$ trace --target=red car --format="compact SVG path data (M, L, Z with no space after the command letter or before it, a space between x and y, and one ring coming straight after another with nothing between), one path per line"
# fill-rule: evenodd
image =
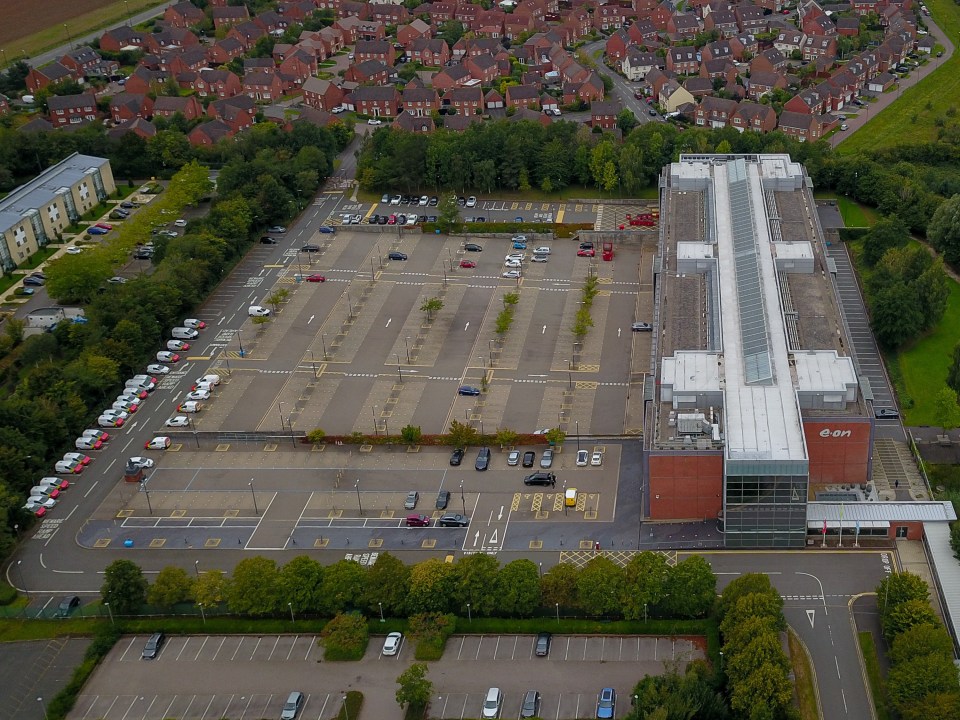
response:
M387 225L395 225L397 222L397 217L395 214L391 214L389 217Z
M595 257L595 251L592 247L588 249L582 249L578 250L577 255L579 257Z
M430 517L422 514L412 514L407 516L406 521L406 525L410 527L426 527L430 525Z
M108 231L113 229L113 225L103 222L99 222L95 224L95 227L99 227Z
M476 262L468 260L461 260L459 264L459 268L476 268L477 266Z
M314 274L306 277L306 282L318 282L320 283L325 282L326 279L325 276L318 274Z

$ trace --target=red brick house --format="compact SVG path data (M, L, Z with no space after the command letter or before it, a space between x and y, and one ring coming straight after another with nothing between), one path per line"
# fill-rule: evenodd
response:
M591 73L590 77L583 83L571 82L565 82L562 86L562 96L564 105L569 105L579 102L588 103L603 100L604 96L604 89L602 81L595 73Z
M97 110L96 99L93 93L83 93L78 95L50 96L48 100L49 113L48 119L55 128L77 125L88 122L92 122L100 118Z
M395 86L366 86L358 88L350 93L350 100L358 114L376 117L384 117L389 118L394 117L398 114L401 101L400 95Z
M314 108L330 112L342 104L345 93L341 87L323 79L312 77L306 80L302 87L304 104Z
M511 85L506 88L505 102L507 107L524 107L535 110L539 108L539 92L535 85Z
M243 92L243 86L239 78L232 72L225 70L218 70L206 69L199 72L194 84L193 88L201 98L211 97L224 98L236 96Z
M595 28L606 31L621 28L626 18L632 14L631 10L620 6L616 3L597 6L594 10L593 17L593 24Z
M396 58L396 52L392 45L389 41L385 40L367 41L369 40L358 40L354 52L356 63L362 62L366 60L377 60L385 64L392 66Z
M737 101L709 96L711 97L704 97L694 112L694 123L698 126L713 129L726 127L730 122L738 107Z
M81 78L73 71L57 62L38 69L31 67L26 78L26 85L29 90L34 93L43 88L65 81L70 80L79 81Z
M768 20L763 8L751 5L739 4L734 10L741 32L760 33L767 31L768 24Z
M250 20L250 15L245 5L234 6L213 7L211 11L211 15L215 30L227 28Z
M191 95L183 97L158 96L154 102L153 111L154 117L161 117L170 118L179 113L187 120L193 120L203 115L203 107L195 95Z
M171 75L167 72L147 69L146 67L138 66L127 79L125 86L126 92L141 93L157 93L167 81Z
M593 102L591 105L591 119L590 123L593 128L599 127L603 129L612 129L617 127L617 116L620 111L620 107L616 103L610 102Z
M186 28L201 24L205 19L205 15L198 7L189 2L182 2L168 6L164 14L164 21L173 27Z
M679 46L669 48L666 57L666 67L667 71L678 75L691 75L697 73L699 69L700 62L697 57L697 52L695 48L691 46Z
M455 108L458 113L466 116L483 114L485 107L484 97L482 90L478 85L474 87L460 87L447 90L443 95L441 103L443 107Z
M423 36L413 40L405 47L408 60L422 63L427 66L444 66L451 58L450 48L443 39Z
M772 107L754 102L742 101L739 105L730 122L731 126L741 132L748 130L763 133L771 132L777 128L777 116Z
M462 86L472 79L468 70L462 65L456 65L445 68L432 76L431 81L432 86L439 91L444 92L449 89Z
M771 94L774 90L786 88L788 84L786 78L783 74L774 72L762 71L752 72L749 78L745 80L747 91L747 96L753 100L757 101L765 95Z
M137 118L150 119L154 114L154 100L148 95L124 92L111 97L109 114L114 123L120 123Z
M774 48L770 48L757 55L750 63L750 69L751 73L758 71L775 72L784 72L787 68L787 60L780 52Z
M318 63L316 57L311 53L302 49L297 49L288 54L282 61L279 66L278 71L282 75L294 78L298 85L310 77L316 74L318 67Z
M837 53L837 43L836 36L812 35L808 35L802 47L803 60L814 61L823 58L830 60L836 59Z
M82 46L69 51L59 59L60 64L74 72L78 77L105 76L119 68L118 62L110 61L105 62L97 52L88 46Z
M433 35L432 27L419 18L408 24L397 27L397 42L409 50L410 44L415 40L422 38L431 38Z
M820 115L827 111L827 99L819 92L813 88L807 88L788 100L784 105L784 111L798 114L811 115Z
M283 95L283 82L276 72L261 70L245 74L242 82L243 92L257 102L273 102L279 100Z
M818 116L784 110L781 114L778 123L778 129L787 135L801 142L816 142L822 135L822 124Z
M213 120L197 126L187 136L191 146L211 146L223 139L233 137L237 132L221 120Z
M704 19L704 30L708 31L715 30L724 38L729 38L738 34L740 30L738 21L735 13L727 9L711 11Z
M207 115L212 118L223 121L233 132L239 132L254 125L257 109L253 99L246 95L238 95L214 101L207 107Z
M233 37L239 40L248 50L252 48L260 38L266 37L268 33L263 27L252 21L248 21L232 26L226 36Z
M671 39L675 41L681 40L692 39L701 31L700 21L696 15L691 13L675 13L668 22L666 30Z
M432 112L440 110L440 100L436 90L432 88L414 87L408 87L403 91L402 98L402 107L404 112L408 115L418 117L426 115L429 116Z
M134 29L125 25L108 30L101 35L100 40L100 48L108 52L117 53L124 49L155 49L148 46L147 38L149 34Z
M472 78L479 81L484 85L489 86L500 76L499 66L496 60L490 55L483 55L468 58L463 62L464 66L469 72Z
M370 3L367 5L368 11L367 19L384 23L388 25L398 25L409 22L411 16L408 10L402 5Z
M806 36L802 31L796 30L785 30L780 32L772 45L785 56L789 58L793 52L800 51L803 45Z
M370 83L381 85L388 84L396 75L396 71L391 67L378 60L368 60L359 63L355 63L348 67L344 74L344 79L351 82L355 82L359 84Z
M414 133L423 134L429 134L435 130L435 124L431 115L415 115L402 111L395 120L392 127L397 130L403 130Z
M157 132L156 126L151 122L140 118L135 118L116 125L107 131L107 136L113 139L119 139L126 135L131 133L145 139L145 140L155 136Z
M238 39L234 37L226 37L207 49L207 57L209 62L214 65L223 65L229 63L232 59L242 56L245 51L244 47Z

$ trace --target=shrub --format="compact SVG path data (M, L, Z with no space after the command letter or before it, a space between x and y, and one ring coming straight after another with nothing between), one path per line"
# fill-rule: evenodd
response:
M321 443L326 436L325 431L319 428L316 428L306 435L307 441L311 443Z
M409 633L417 642L415 653L415 660L438 660L442 656L447 639L456 631L456 616L451 614L429 613L410 616Z
M332 619L325 627L321 634L321 642L325 649L325 660L332 661L360 660L363 656L369 639L369 632L366 618L359 614L341 614Z
M120 630L112 624L100 628L93 641L86 651L83 662L76 667L67 686L53 698L47 708L47 716L49 720L61 720L66 717L73 707L87 680L96 668L120 637Z
M362 693L354 690L346 692L346 702L342 703L339 711L334 720L349 720L358 718L363 704L364 697Z
M0 581L0 606L5 606L10 604L15 601L18 596L17 590L13 587L4 581Z

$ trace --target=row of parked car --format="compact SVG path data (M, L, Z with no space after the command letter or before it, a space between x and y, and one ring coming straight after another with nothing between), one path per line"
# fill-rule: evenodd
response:
M38 517L43 517L58 504L61 498L61 493L70 487L70 479L53 476L48 476L40 479L35 486L30 488L24 509L33 513ZM90 456L80 452L69 452L64 454L63 458L55 463L54 472L72 477L79 475L92 460ZM81 446L81 439L85 440L89 437L87 433L97 434L98 430L86 430L84 435L77 439L77 447ZM98 448L101 440L96 440Z

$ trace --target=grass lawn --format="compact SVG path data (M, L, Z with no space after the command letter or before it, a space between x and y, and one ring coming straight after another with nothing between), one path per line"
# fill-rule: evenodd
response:
M837 152L844 155L902 144L906 142L927 142L937 138L937 120L950 120L946 113L960 104L960 53L956 52L948 59L932 59L931 65L923 69L926 74L920 83L903 92L901 96L880 114L870 120L865 129L852 135L837 147ZM948 37L956 38L960 32L960 7L951 0L930 0L926 3L935 21Z
M20 269L28 269L32 270L37 268L37 267L60 249L59 247L52 247L48 245L40 249L19 266Z
M876 649L871 632L859 632L858 638L867 674L869 689L876 712L876 720L889 720L889 714L886 702L885 685L880 668Z
M15 39L5 43L6 56L11 59L24 53L30 57L67 43L67 34L74 39L105 27L148 8L167 3L157 0L116 0L112 2L105 2L101 7L76 17L56 18L51 19L44 12L40 15L47 18L48 26L28 36ZM66 20L66 32L62 20ZM33 10L42 10L39 6Z
M788 637L791 665L795 680L795 691L800 713L801 720L819 720L820 716L818 708L817 695L813 679L813 673L809 655L794 631L789 630Z
M893 359L900 377L903 386L898 389L907 425L936 425L935 395L944 385L951 360L953 348L960 338L960 285L950 279L950 293L945 314L938 325L927 335L920 339L913 345L900 351Z
M846 227L871 227L876 221L878 216L875 209L862 204L844 195L838 195L831 190L820 190L813 193L816 200L835 200Z

